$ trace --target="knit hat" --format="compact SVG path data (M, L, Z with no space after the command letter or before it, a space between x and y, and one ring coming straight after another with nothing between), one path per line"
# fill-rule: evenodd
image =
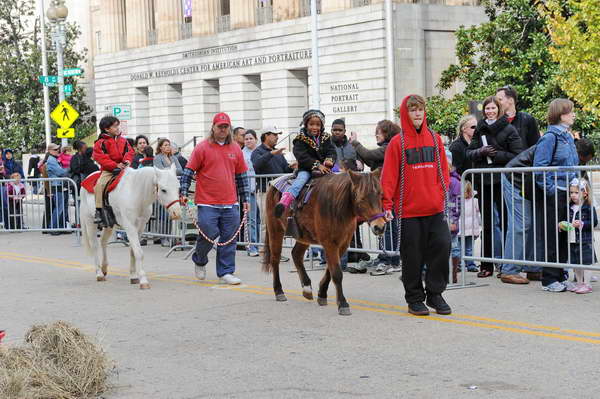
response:
M316 110L312 109L307 111L303 114L302 121L302 125L301 123L303 133L306 133L307 126L310 119L314 117L316 117L320 119L321 123L321 133L323 133L325 128L325 115L320 110Z

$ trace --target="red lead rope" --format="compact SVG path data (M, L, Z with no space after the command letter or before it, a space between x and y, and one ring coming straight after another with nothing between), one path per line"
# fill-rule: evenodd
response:
M197 223L197 219L191 207L187 207L188 214L193 223L198 230L200 235L207 241L213 245L221 247L226 246L232 243L236 239L240 232L242 228L246 223L247 220L248 210L244 210L243 218L239 226L236 231L230 239L225 242L218 242L209 238L201 229Z

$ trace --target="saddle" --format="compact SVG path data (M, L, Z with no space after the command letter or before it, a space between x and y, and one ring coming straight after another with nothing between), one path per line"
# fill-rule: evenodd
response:
M117 175L113 175L113 176L106 185L103 192L103 206L102 211L104 220L107 226L112 228L114 225L118 224L112 208L109 203L108 194L114 190L117 186L125 172L125 168ZM91 174L82 181L81 186L86 189L90 193L94 194L94 188L98 181L102 171L98 171Z
M286 237L291 237L296 239L303 238L302 231L298 228L298 224L296 218L297 214L310 200L315 184L315 179L322 176L313 176L313 178L303 187L298 196L292 203L290 206L291 214L288 218L287 222L286 231L284 235ZM270 184L281 193L285 192L291 185L295 178L295 174L287 174L289 175L284 175L271 181Z

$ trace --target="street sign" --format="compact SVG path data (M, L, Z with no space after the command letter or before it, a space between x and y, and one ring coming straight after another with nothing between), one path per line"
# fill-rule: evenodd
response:
M74 138L75 136L75 130L74 128L60 129L61 128L57 129L57 138Z
M121 120L131 120L131 105L126 104L128 105L116 105L112 106L112 113L113 115Z
M51 86L52 86L56 85L58 81L58 77L56 76L46 76L42 75L38 77L39 82L44 85Z
M50 115L53 120L63 129L68 129L75 121L79 117L79 113L65 100L60 103L52 112Z
M71 84L66 84L68 85L64 85L64 92L65 94L70 93L74 92L73 91L73 85Z
M82 69L80 68L66 68L68 69L64 69L64 76L67 77L74 76L78 76L82 74Z

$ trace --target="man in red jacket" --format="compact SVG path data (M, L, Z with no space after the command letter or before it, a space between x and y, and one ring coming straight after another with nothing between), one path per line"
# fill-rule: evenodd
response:
M441 137L428 128L425 110L425 100L419 95L409 95L403 101L400 108L400 115L402 132L391 139L386 151L382 175L383 203L388 220L393 219L392 208L396 207L398 216L401 220L401 242L400 249L403 272L402 279L405 290L405 298L409 306L409 313L416 315L428 315L429 311L423 302L440 314L451 314L451 309L441 295L448 284L451 236L444 214L446 197L450 179L447 160ZM425 290L422 283L422 265L426 265Z
M120 122L116 117L111 116L107 116L102 118L99 124L100 131L100 135L93 148L93 159L101 166L101 175L94 189L96 206L95 223L103 224L102 209L102 197L105 186L110 180L113 174L117 174L122 170L131 164L134 155L134 151L125 138L121 137L119 128Z

